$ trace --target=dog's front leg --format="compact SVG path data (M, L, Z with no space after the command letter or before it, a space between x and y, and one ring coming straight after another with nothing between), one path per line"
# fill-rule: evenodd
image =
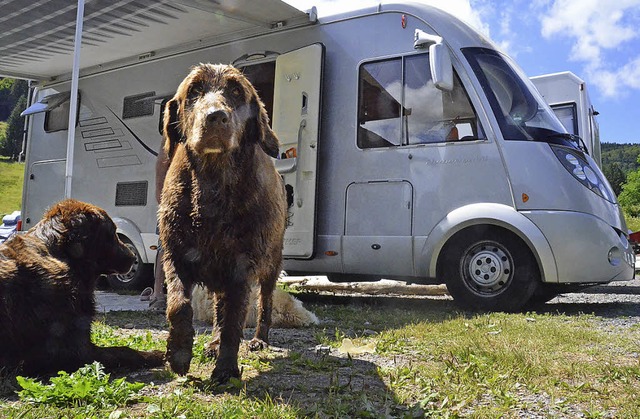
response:
M212 338L210 342L206 345L204 354L212 358L216 358L218 357L220 342L220 326L219 319L221 319L223 315L222 313L223 309L223 303L218 297L219 293L211 292L207 290L213 298L213 311L214 309L213 323Z
M169 324L169 336L167 342L167 348L166 357L173 371L181 375L185 375L189 370L192 354L193 341L195 332L192 324L193 314L191 303L191 297L192 285L184 282L186 277L185 275L179 276L173 263L165 256L164 266L167 284L167 317Z
M256 329L254 338L249 342L249 348L254 351L263 349L268 346L269 338L269 333L271 325L272 315L272 307L273 295L279 272L279 271L273 273L268 277L264 279L260 282L260 292L258 309L257 314Z
M216 325L219 335L219 344L217 350L217 357L215 366L211 376L212 381L220 383L226 383L231 377L240 378L240 371L238 367L238 355L239 347L242 337L247 308L247 301L249 293L249 289L246 282L239 282L229 289L222 292L216 292Z

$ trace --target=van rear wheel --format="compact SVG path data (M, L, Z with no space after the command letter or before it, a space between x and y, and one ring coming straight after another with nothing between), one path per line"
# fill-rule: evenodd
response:
M539 281L539 271L533 255L524 242L512 233L501 229L484 227L464 230L454 235L442 251L442 257L438 272L439 276L444 279L448 290L456 303L463 307L478 310L511 312L520 310L529 300L537 288Z

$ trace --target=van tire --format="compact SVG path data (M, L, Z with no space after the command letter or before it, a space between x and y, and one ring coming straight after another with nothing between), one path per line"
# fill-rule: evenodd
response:
M442 251L438 266L438 276L444 280L448 290L455 302L463 308L476 310L513 312L522 309L534 293L540 281L538 266L528 246L514 234L504 229L486 226L468 228L457 233L448 241Z
M125 274L113 274L107 276L107 281L109 285L109 288L116 290L126 290L131 291L142 290L151 283L153 278L152 273L153 264L146 264L142 262L140 255L133 243L126 236L120 236L120 238L127 248L128 248L135 254L135 260L131 270Z

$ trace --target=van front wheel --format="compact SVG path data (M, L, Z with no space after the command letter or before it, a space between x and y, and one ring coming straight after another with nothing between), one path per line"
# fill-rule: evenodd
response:
M464 308L492 311L505 311L510 312L520 310L532 296L539 283L539 272L534 257L525 243L512 233L505 230L486 228L473 228L456 233L443 249L439 272L439 276L444 279L449 292L457 303Z
M152 283L153 278L152 273L153 264L144 264L141 259L140 255L133 243L128 238L120 236L121 239L126 247L130 249L135 254L135 259L132 267L129 272L122 274L112 274L107 276L107 281L111 289L118 290L125 290L132 291L141 290Z

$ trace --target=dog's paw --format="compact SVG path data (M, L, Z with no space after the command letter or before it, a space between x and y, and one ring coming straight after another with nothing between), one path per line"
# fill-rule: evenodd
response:
M268 347L268 343L263 340L254 337L249 343L248 345L250 350L253 351L257 351L262 350Z
M215 340L210 342L205 346L204 351L204 355L209 358L215 359L218 357L219 351L219 340Z
M185 375L188 373L192 356L192 352L189 350L173 350L167 349L166 357L172 370L176 373L180 375Z
M225 363L217 362L212 373L211 377L211 381L220 384L224 384L228 382L232 378L240 378L241 374L237 364L229 364Z

